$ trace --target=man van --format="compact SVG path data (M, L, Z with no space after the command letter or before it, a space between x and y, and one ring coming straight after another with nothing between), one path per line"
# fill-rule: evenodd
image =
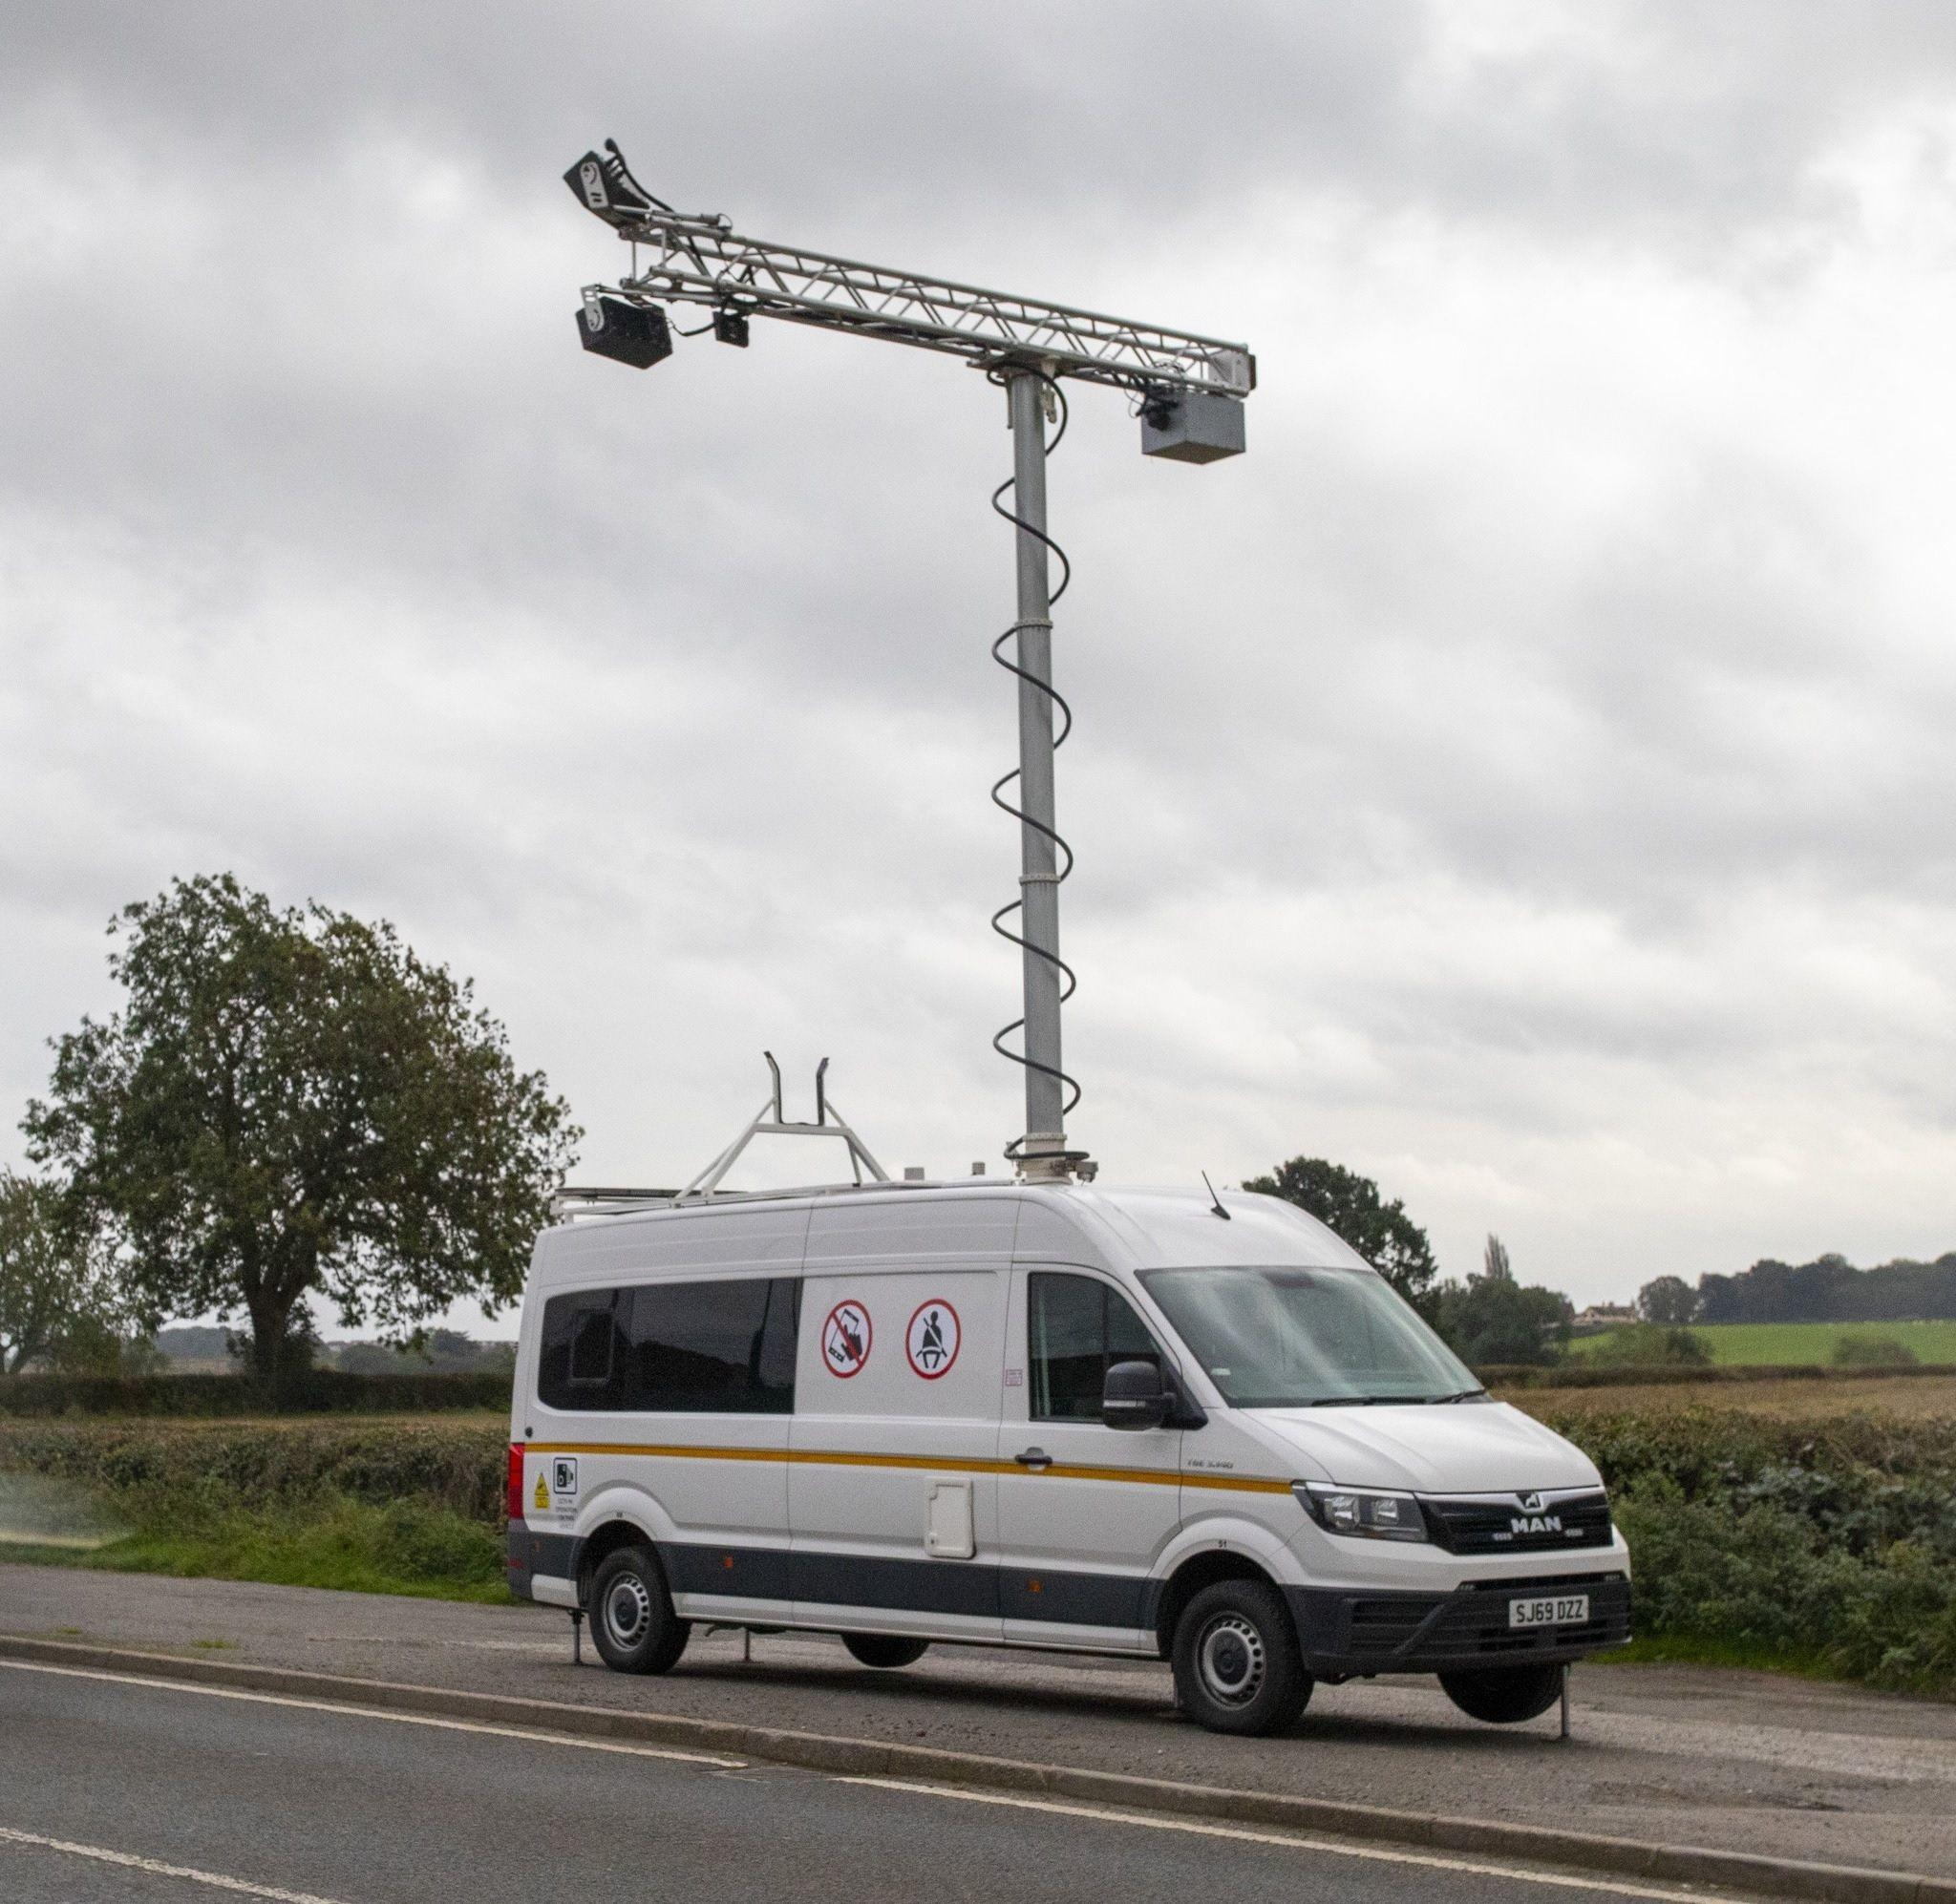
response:
M674 1204L559 1225L540 1237L524 1298L508 1461L508 1576L516 1593L587 1616L602 1658L620 1672L665 1672L681 1657L692 1622L834 1633L864 1665L901 1668L937 1640L1164 1658L1186 1713L1216 1731L1267 1734L1294 1722L1316 1682L1432 1672L1461 1710L1491 1723L1529 1720L1557 1701L1564 1663L1628 1639L1629 1557L1594 1466L1570 1443L1488 1394L1381 1277L1325 1226L1273 1197L977 1180Z

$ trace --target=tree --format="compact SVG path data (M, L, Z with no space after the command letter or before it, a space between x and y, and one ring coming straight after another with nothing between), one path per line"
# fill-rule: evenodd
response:
M1540 1365L1555 1361L1569 1338L1573 1310L1566 1297L1545 1286L1520 1286L1514 1276L1507 1250L1497 1236L1489 1235L1484 1250L1483 1272L1463 1283L1448 1279L1433 1294L1428 1307L1435 1326L1456 1352L1472 1365Z
M126 1319L111 1259L96 1239L72 1224L59 1186L0 1169L0 1374L15 1373L30 1361L96 1357L103 1342L114 1343Z
M1680 1277L1664 1274L1644 1285L1639 1291L1636 1302L1637 1313L1646 1322L1677 1326L1688 1324L1697 1319L1700 1303L1698 1295Z
M282 1344L302 1336L308 1292L326 1295L346 1323L402 1333L467 1294L493 1307L518 1295L530 1245L581 1133L540 1074L515 1068L501 1026L474 1005L472 985L419 959L386 922L372 925L316 903L282 911L226 875L181 880L112 920L111 974L128 995L121 1012L59 1038L48 1100L32 1104L24 1123L33 1155L66 1167L75 1206L112 1226L122 1246L129 1286L146 1322L209 1310L248 1318L255 1372L277 1375Z
M1426 1233L1408 1216L1401 1200L1384 1201L1376 1182L1326 1160L1300 1156L1279 1165L1272 1174L1244 1181L1244 1190L1284 1197L1319 1219L1378 1269L1403 1297L1417 1303L1437 1272Z

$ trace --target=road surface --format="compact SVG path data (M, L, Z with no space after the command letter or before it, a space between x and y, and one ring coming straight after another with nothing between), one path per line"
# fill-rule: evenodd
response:
M1459 1715L1430 1680L1318 1688L1298 1728L1276 1742L1218 1738L1178 1719L1165 1668L1151 1664L940 1646L911 1669L882 1675L857 1666L832 1639L782 1636L757 1638L747 1664L734 1638L696 1634L678 1670L664 1679L636 1680L572 1663L564 1616L530 1606L478 1606L249 1584L90 1573L0 1564L0 1632L95 1641L121 1647L893 1741L1209 1785L1273 1791L1956 1878L1956 1707L1761 1674L1669 1667L1580 1667L1575 1680L1575 1740L1558 1745L1553 1716L1519 1728L1487 1728Z
M478 1904L632 1904L706 1897L883 1904L1117 1895L1137 1904L1200 1896L1360 1904L1541 1904L1675 1896L1669 1889L1256 1830L1137 1816L1102 1808L800 1771L713 1756L567 1739L470 1723L351 1712L275 1696L154 1684L113 1675L0 1661L0 1893L16 1904L255 1897L298 1904L419 1904L453 1897Z

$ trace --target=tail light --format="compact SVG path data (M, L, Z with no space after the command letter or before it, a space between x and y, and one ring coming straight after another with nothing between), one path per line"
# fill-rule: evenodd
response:
M522 1520L524 1512L523 1489L525 1445L519 1442L512 1442L508 1449L506 1478L506 1511L508 1519L513 1522Z

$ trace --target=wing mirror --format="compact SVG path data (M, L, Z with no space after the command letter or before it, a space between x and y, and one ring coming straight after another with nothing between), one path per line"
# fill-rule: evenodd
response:
M1108 1368L1103 1386L1102 1418L1106 1426L1119 1429L1146 1429L1163 1427L1173 1407L1175 1397L1163 1384L1161 1371L1156 1363L1137 1359L1115 1363Z

